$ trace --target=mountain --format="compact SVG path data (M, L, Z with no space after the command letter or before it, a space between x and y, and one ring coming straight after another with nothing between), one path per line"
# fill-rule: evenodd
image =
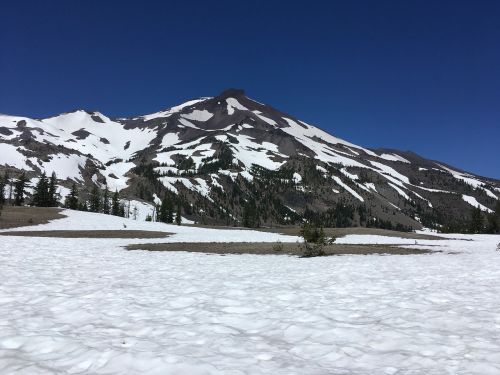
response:
M77 182L82 197L86 197L93 185L119 191L122 198L149 210L166 194L181 205L183 217L200 223L255 226L298 223L304 218L321 220L327 226L344 226L359 225L396 227L402 229L444 225L465 220L474 206L492 212L500 196L500 181L475 175L436 161L428 160L413 153L387 149L368 149L337 138L318 128L269 106L248 98L242 90L230 89L215 97L204 97L155 113L133 118L110 118L101 113L79 110L44 119L0 115L0 173L7 169L12 177L24 169L33 186L42 171L57 174L61 195L66 195L73 182Z

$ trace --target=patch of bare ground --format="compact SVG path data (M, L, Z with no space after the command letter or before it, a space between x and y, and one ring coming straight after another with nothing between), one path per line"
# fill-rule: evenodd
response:
M349 228L324 228L325 235L329 237L335 237L337 238L352 234L359 235L374 235L394 237L410 239L422 239L435 240L446 239L437 235L424 234L420 234L412 232L404 232L389 230L375 228L355 227ZM278 233L290 235L300 236L301 227L292 226L288 227L266 228L259 228L260 231Z
M41 224L45 224L53 220L60 219L66 217L62 212L62 209L58 208L33 207L4 206L0 216L0 229L7 229Z
M132 244L125 247L128 250L163 251L177 251L196 252L216 254L280 254L301 256L302 252L298 243L281 243L278 247L276 243L212 243L160 243L138 244ZM392 245L362 245L340 244L334 244L324 246L325 255L341 255L356 254L360 255L381 254L401 255L420 254L430 253L429 250L421 249L405 248Z
M127 239L138 239L161 238L165 238L172 234L171 233L156 231L128 230L51 230L47 231L16 231L0 232L0 235L9 236L40 237L67 238L91 238L114 239L120 238Z

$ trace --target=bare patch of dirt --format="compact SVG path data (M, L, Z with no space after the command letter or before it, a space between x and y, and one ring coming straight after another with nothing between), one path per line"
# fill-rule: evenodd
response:
M79 231L75 230L50 230L48 231L18 231L0 232L0 235L9 236L40 237L67 238L97 238L110 239L114 238L133 239L165 238L171 235L171 233L155 231L129 230L83 230Z
M412 239L418 239L439 240L446 239L437 235L420 234L412 232L404 232L389 230L375 228L355 227L349 228L323 228L326 236L339 238L348 235L374 235ZM268 228L263 228L255 229L260 231L278 233L290 235L300 236L301 227L291 226L290 227Z
M62 209L56 208L34 207L26 207L4 206L0 216L0 229L7 229L41 224L45 224L53 220L60 219L66 217L62 212Z
M302 252L297 243L281 243L281 251L276 251L276 243L215 243L161 243L139 244L132 244L125 247L128 250L163 251L178 251L195 252L219 254L279 254L294 255L301 256ZM356 254L360 255L379 254L403 255L431 253L423 248L422 250L388 245L360 245L338 244L324 246L325 255L339 255Z

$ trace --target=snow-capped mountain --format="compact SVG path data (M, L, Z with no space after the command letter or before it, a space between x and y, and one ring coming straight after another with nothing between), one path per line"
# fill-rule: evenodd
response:
M84 196L93 184L119 191L122 196L152 205L166 194L175 195L182 204L184 215L196 221L208 223L262 225L295 223L306 217L320 217L329 225L378 225L385 222L418 228L422 225L443 224L464 219L472 207L479 207L484 211L491 211L500 197L500 181L477 176L409 152L367 149L335 137L322 130L247 97L242 90L230 89L217 96L196 99L160 112L133 118L112 119L99 112L75 111L44 119L35 119L17 116L0 115L0 171L7 168L13 174L23 170L34 180L43 171L57 174L63 195L74 181L78 184Z

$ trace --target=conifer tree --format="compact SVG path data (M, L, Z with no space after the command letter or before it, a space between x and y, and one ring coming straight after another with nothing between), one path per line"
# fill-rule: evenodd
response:
M469 232L477 234L478 233L482 233L483 231L483 219L481 210L479 206L476 208L471 209L471 213L469 225Z
M178 202L176 212L175 221L176 225L181 225L182 218L181 215L181 204L182 203Z
M109 192L107 184L106 184L104 192L103 199L102 209L104 214L109 214L110 212L110 211Z
M124 216L120 214L120 208L119 194L117 190L116 189L114 195L113 193L111 209L111 214L115 216Z
M25 198L24 195L25 195L26 179L25 172L23 171L16 182L15 181L14 192L14 205L17 206L22 206L24 203Z
M32 205L39 207L49 207L49 185L47 177L45 172L43 172L36 186L35 185L32 201Z
M172 223L173 221L173 207L172 202L169 198L168 195L165 195L160 208L160 219L159 221L166 223Z
M0 177L0 207L4 205L2 204L5 204L5 192L7 183L6 176L6 175L2 177Z
M89 205L89 210L92 212L100 212L101 206L101 201L99 188L95 185L94 185L90 194Z
M124 217L125 217L125 205L126 204L122 203L118 206L120 207L119 210L119 216Z
M487 219L487 232L493 234L495 234L500 233L500 201L497 201L497 203L495 207L495 211L488 214Z
M171 199L168 199L167 214L167 223L173 223L173 219L174 209L173 203Z
M58 205L59 197L57 191L57 178L55 172L52 172L48 186L47 206L50 207L55 207Z
M83 211L87 211L89 210L88 207L87 201L82 201L80 202L79 202L78 206L78 210Z
M65 207L71 209L75 210L79 209L78 191L74 182L72 186L70 193L66 198L65 205Z

